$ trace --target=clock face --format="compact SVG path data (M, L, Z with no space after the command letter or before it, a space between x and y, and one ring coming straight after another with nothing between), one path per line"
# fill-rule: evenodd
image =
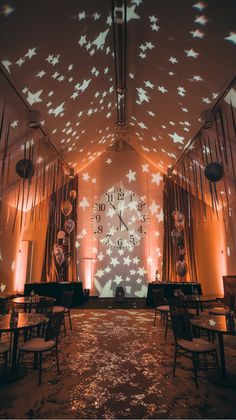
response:
M132 247L139 244L142 237L146 235L148 229L149 219L149 213L148 208L144 201L135 193L125 188L117 188L113 187L101 196L95 203L92 216L92 226L95 236L104 244L110 247L115 247L119 249L123 249L125 248L132 249Z

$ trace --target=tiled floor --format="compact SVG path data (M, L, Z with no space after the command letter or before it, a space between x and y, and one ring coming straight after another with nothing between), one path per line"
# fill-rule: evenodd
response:
M52 369L47 361L47 371L43 373L43 382L40 388L37 384L37 372L30 371L24 378L6 386L0 390L0 418L144 418L236 418L236 389L225 389L210 383L205 374L201 374L200 387L196 391L189 362L182 358L176 377L172 379L173 337L171 330L165 343L163 329L158 320L157 326L153 328L153 310L149 309L114 310L114 309L103 310L75 309L73 313L73 328L66 337L62 337L60 345L60 354L61 374L57 377L54 365ZM236 372L236 351L232 342L230 347L226 347L227 367Z

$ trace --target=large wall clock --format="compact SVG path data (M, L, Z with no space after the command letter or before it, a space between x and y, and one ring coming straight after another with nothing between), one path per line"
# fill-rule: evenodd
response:
M114 247L120 249L126 248L131 249L140 243L141 238L147 234L149 219L149 212L148 207L144 201L135 193L122 187L113 187L103 194L95 203L92 215L92 227L94 235L104 244L110 247Z

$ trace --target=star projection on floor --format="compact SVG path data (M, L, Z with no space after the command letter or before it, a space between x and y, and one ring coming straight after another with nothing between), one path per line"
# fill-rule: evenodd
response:
M22 5L16 2L6 3L0 9L1 36L6 42L2 45L0 58L2 66L30 106L39 110L42 116L42 124L56 146L74 168L79 170L101 155L115 140L116 107L111 6L110 0L68 3L62 6L54 0L47 4L46 14L44 4L27 0ZM235 74L235 47L236 43L235 0L227 0L221 4L210 1L177 1L156 3L156 1L128 0L127 5L127 83L130 141L132 146L162 171L172 164L200 127L199 117L202 109L214 106L219 94ZM21 126L21 120L13 118L11 122L17 131ZM42 32L42 26L48 30Z

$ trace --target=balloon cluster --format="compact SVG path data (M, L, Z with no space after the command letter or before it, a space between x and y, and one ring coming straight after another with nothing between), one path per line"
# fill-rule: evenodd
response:
M180 211L176 210L174 210L172 214L173 220L174 218L175 227L171 232L172 242L175 248L176 254L176 273L182 278L184 278L187 272L187 264L185 260L184 239L183 229L184 230L185 217Z
M64 230L60 230L57 234L57 242L53 248L53 253L57 267L57 272L59 281L62 280L66 280L66 276L68 263L68 257L71 255L68 251L68 238L70 234L73 230L75 226L75 222L71 218L67 218L64 223ZM72 203L68 200L61 202L61 211L65 217L69 217L72 212L73 207ZM75 190L71 190L69 194L71 200L75 200L77 194Z

